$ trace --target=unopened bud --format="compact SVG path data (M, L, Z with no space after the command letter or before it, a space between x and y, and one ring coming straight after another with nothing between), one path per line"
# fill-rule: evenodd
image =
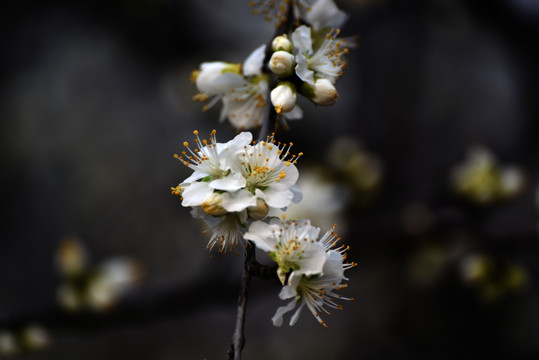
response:
M219 216L227 214L227 210L224 209L222 205L222 195L218 193L213 193L210 198L203 203L202 202L201 206L204 212L210 215L215 216Z
M270 95L272 104L275 108L275 110L278 114L283 113L289 112L295 107L296 103L297 97L294 85L287 82L282 82L277 87L272 90Z
M257 202L255 206L248 207L248 212L250 217L255 220L260 220L266 217L268 213L269 209L269 207L265 201L263 199L257 198Z
M292 43L288 38L286 34L284 34L274 38L272 42L272 49L274 52L279 51L291 52L293 48L293 44Z
M292 74L294 69L294 55L288 52L284 51L277 51L273 53L273 54L269 62L269 66L270 70L278 76L288 76Z
M313 102L319 105L329 106L333 104L337 101L338 97L338 93L334 85L327 79L317 79L314 85L309 85L308 83L304 83L302 90L305 96L306 96Z

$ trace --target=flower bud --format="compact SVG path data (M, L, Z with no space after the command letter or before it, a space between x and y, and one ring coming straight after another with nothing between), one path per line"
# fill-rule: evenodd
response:
M248 207L248 212L250 217L255 220L260 220L266 217L268 213L269 209L269 207L265 201L263 199L257 198L257 202L255 206Z
M288 38L286 34L284 34L274 38L272 42L272 50L275 52L280 51L291 52L293 48L293 44L292 43Z
M329 106L335 103L338 98L338 94L336 89L332 83L327 79L316 79L314 86L307 83L304 83L302 90L303 90L304 95L308 97L311 101L319 105Z
M273 54L269 62L269 67L273 73L274 73L278 76L288 76L292 74L294 70L294 55L288 52L284 51L277 51L273 53Z
M296 103L297 97L294 85L287 82L283 82L279 84L272 90L270 95L272 104L275 108L275 110L278 114L283 113L289 112L295 107Z
M227 214L227 210L224 209L222 205L222 195L218 193L213 193L210 198L203 203L202 202L201 206L205 213L206 213L213 216L219 216Z

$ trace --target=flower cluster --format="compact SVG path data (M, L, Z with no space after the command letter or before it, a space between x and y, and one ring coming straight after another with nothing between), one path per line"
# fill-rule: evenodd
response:
M213 235L208 245L209 250L217 244L220 252L235 248L239 244L249 221L262 219L267 216L269 210L285 208L291 203L301 201L301 194L296 185L298 171L295 164L302 153L295 155L290 153L292 143L282 144L274 139L274 135L267 137L266 141L253 142L251 132L242 132L227 143L218 143L216 139L216 131L212 130L209 140L199 138L198 131L194 131L196 147L192 148L188 142L184 142L185 150L179 155L175 155L184 165L194 170L193 174L177 186L171 189L173 193L182 197L182 206L193 208L193 216L204 219L213 231Z
M454 168L451 174L451 184L455 192L462 196L471 202L480 205L489 204L514 198L524 190L526 181L525 176L521 169L515 166L508 166L504 167L500 166L492 153L487 149L483 147L474 147L469 151L467 160Z
M223 105L220 120L228 119L232 126L240 130L250 129L260 126L266 116L264 112L267 103L271 101L276 113L285 120L295 120L303 117L303 112L296 104L298 91L317 105L332 105L339 99L335 84L342 74L346 65L345 56L356 43L354 39L338 38L340 31L333 29L342 25L347 18L346 14L337 8L333 1L327 0L310 1L306 0L284 1L292 5L298 19L304 19L310 26L304 25L298 26L292 31L278 35L271 41L271 51L266 51L266 45L259 46L241 65L223 62L203 62L198 70L193 71L191 78L199 91L192 99L206 103L202 110L207 110L221 100ZM264 7L275 8L275 2L252 4L258 8ZM284 5L280 5L277 15L285 11ZM281 21L283 16L277 16Z
M253 13L256 15L262 14L268 22L274 19L277 27L281 26L285 22L289 20L291 14L286 13L291 9L286 6L290 6L294 16L298 21L302 20L312 25L316 31L329 28L334 28L342 26L348 18L348 15L337 7L333 0L282 0L278 1L272 0L260 0L258 1L250 1L248 5L254 8Z
M326 308L342 309L341 305L337 304L334 300L354 300L343 297L336 292L348 285L342 282L348 279L344 276L344 271L356 265L355 263L345 263L347 247L338 247L337 243L340 239L334 231L336 224L320 238L320 229L311 225L310 220L306 219L294 221L282 221L277 218L272 218L269 223L257 221L252 224L244 237L256 244L258 248L268 253L270 257L277 265L277 274L283 286L279 296L282 300L293 298L287 305L278 308L272 320L274 325L279 327L282 323L284 314L299 306L289 322L292 327L297 321L301 310L306 306L321 325L327 327L320 316L322 313L331 314Z
M334 233L335 225L321 237L319 228L313 226L308 219L285 221L271 216L302 200L302 195L296 184L299 174L295 165L302 154L294 155L290 152L292 144L276 142L274 134L266 137L272 120L286 121L303 118L303 112L297 104L299 93L317 105L333 105L339 97L335 86L347 64L345 57L356 43L355 39L339 38L339 29L349 17L330 0L263 0L250 2L255 14L263 14L268 21L275 20L277 29L269 45L258 46L242 63L204 62L190 75L199 92L192 99L203 103L204 112L218 103L222 104L220 121L227 119L234 128L240 131L232 140L224 143L217 142L215 129L206 140L199 137L198 131L194 131L194 143L184 142L185 150L174 156L184 165L193 170L191 175L170 190L180 197L182 206L191 208L193 217L203 219L213 233L206 247L210 250L217 248L219 252L234 251L239 247L246 247L246 264L255 247L267 252L276 265L276 274L283 286L279 296L283 300L292 299L287 305L278 308L272 320L274 325L279 326L283 323L283 315L297 307L289 325L295 324L302 309L306 306L321 325L326 326L320 315L329 313L329 309L342 309L337 300L353 300L342 296L337 292L346 286L344 272L357 264L345 262L347 247L336 245L340 238ZM253 141L253 135L246 130L260 128L259 141Z

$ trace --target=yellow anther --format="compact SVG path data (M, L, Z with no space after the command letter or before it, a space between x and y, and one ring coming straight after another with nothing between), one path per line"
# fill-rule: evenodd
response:
M196 81L200 73L200 71L198 70L193 70L190 76L190 82L192 83Z
M183 144L186 148L187 147L189 146L189 143L186 141L184 141Z

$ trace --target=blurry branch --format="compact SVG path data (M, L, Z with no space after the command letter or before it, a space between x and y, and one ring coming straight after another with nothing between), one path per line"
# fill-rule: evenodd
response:
M0 318L0 328L23 328L27 324L38 323L51 332L52 337L55 331L67 331L77 333L96 332L112 330L129 326L143 326L149 323L155 323L185 316L197 311L217 305L221 305L235 295L236 289L232 281L223 283L223 278L209 280L197 279L190 284L169 289L165 291L157 292L142 286L118 302L115 308L108 311L98 312L87 310L74 313L65 311L59 306L43 307L38 311ZM271 268L255 263L250 265L254 275L266 278ZM210 296L186 296L186 294L207 294L210 289L220 289ZM264 294L256 294L260 296L267 296ZM272 291L271 287L267 291Z

